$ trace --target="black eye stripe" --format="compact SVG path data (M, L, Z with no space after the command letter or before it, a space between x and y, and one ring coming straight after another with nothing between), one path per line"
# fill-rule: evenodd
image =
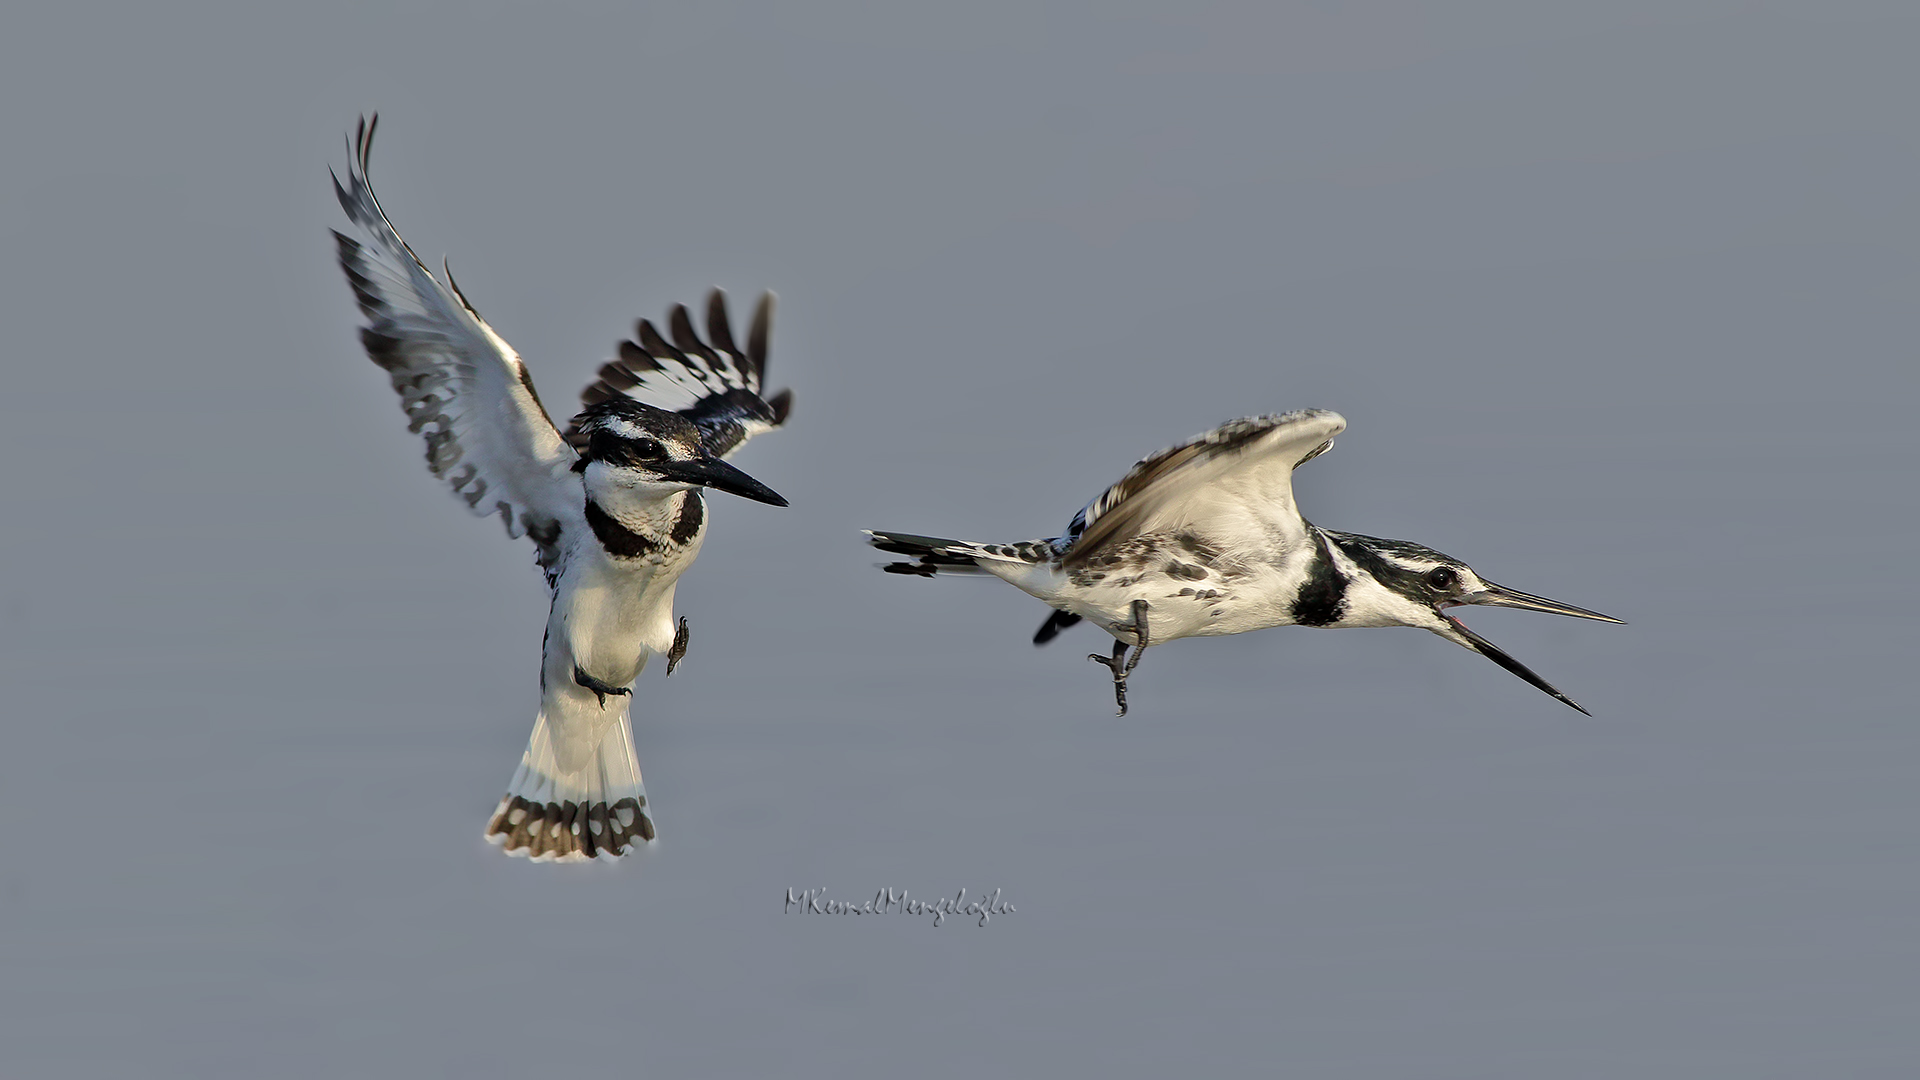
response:
M595 431L590 439L589 454L594 459L616 465L631 465L664 460L667 456L666 450L660 441L649 436L626 437L605 431Z

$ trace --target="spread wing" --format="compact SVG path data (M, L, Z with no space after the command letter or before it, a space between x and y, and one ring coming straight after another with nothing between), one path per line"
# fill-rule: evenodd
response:
M444 285L420 262L386 217L367 181L369 155L378 116L360 121L347 186L333 178L338 200L364 239L357 240L335 231L339 260L367 322L359 334L369 357L389 372L413 431L425 437L427 465L478 515L499 514L511 537L531 536L540 547L540 564L553 572L562 526L577 522L582 514L579 482L570 469L577 456L563 441L539 401L523 362L464 299L449 275Z
M1070 567L1084 563L1103 549L1150 532L1188 532L1232 546L1236 537L1259 538L1263 544L1305 542L1305 526L1292 500L1291 470L1330 447L1333 437L1346 428L1343 417L1325 410L1304 410L1290 413L1239 419L1142 459L1119 481L1077 513L1063 539L1070 544L1063 561Z
M706 341L698 335L685 305L676 305L668 315L671 342L646 319L638 321L636 341L621 341L618 358L600 368L597 380L582 392L583 404L591 405L618 396L628 396L659 407L674 408L698 427L705 452L726 459L752 436L783 425L791 409L792 391L784 389L768 398L762 396L774 300L773 293L763 294L755 311L744 352L734 342L724 291L714 289L708 299ZM578 447L578 431L570 426L565 438Z

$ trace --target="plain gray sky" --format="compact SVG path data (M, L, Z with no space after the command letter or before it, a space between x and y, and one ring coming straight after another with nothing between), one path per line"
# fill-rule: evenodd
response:
M0 757L0 1070L10 1077L1281 1075L1339 1080L1908 1077L1920 1068L1920 729L1912 702L1920 160L1920 17L1909 3L1611 2L1607 4L841 4L56 6L12 12L0 44L0 320L8 342L0 627L7 749ZM794 422L738 459L793 508L716 499L708 548L679 591L695 645L676 678L642 677L634 711L662 841L633 865L563 869L503 859L479 837L531 725L545 596L527 546L468 516L429 476L382 374L363 357L326 230L343 222L326 178L358 113L383 111L373 180L402 231L428 259L443 253L560 413L635 319L720 286L781 293L772 382L796 389ZM1341 410L1351 430L1296 477L1302 507L1321 525L1430 543L1509 585L1620 615L1626 628L1491 611L1470 621L1596 713L1585 719L1481 659L1423 633L1280 630L1152 650L1118 721L1086 626L1043 651L1027 644L1045 609L1003 585L882 577L855 530L880 526L1001 541L1048 535L1138 456L1232 416L1313 406ZM921 895L999 889L1018 910L989 924L781 914L789 887L860 900L887 886Z

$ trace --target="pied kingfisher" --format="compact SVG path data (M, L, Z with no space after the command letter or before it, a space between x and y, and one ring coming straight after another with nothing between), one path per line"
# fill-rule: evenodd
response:
M788 505L777 493L723 461L753 435L784 424L792 394L761 397L772 311L771 293L759 301L745 351L734 344L724 297L717 288L709 297L706 342L697 335L684 305L670 311L671 344L646 320L582 395L585 406L563 435L547 416L522 361L467 302L448 272L443 284L418 260L384 214L366 179L377 117L360 121L347 187L334 180L339 201L366 242L335 233L338 256L367 324L359 333L369 357L390 373L414 432L425 436L427 464L477 515L500 515L510 537L530 537L553 595L543 648L541 705L526 751L485 831L487 839L513 855L560 862L619 856L656 836L634 749L628 708L632 684L653 654L666 654L668 675L686 652L688 629L672 612L676 581L697 557L707 528L703 487L779 506ZM692 399L688 406L671 412L626 397L633 390Z
M1186 637L1234 634L1275 626L1350 627L1414 626L1480 653L1576 710L1587 711L1443 610L1458 605L1496 605L1618 623L1609 616L1495 585L1458 560L1421 545L1322 529L1306 521L1295 507L1291 486L1292 469L1329 449L1346 420L1331 411L1307 410L1236 420L1140 460L1122 479L1076 513L1062 537L1006 545L982 544L892 532L868 531L872 546L917 559L883 566L896 574L991 573L1055 608L1032 640L1039 646L1086 617L1116 637L1112 656L1088 656L1111 669L1119 715L1127 713L1126 682L1147 646Z

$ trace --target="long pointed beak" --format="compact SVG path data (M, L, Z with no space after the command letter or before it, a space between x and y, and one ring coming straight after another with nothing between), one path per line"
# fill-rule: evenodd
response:
M1525 666L1454 618L1442 612L1441 616L1449 627L1434 631L1447 639L1477 652L1541 690L1585 715L1592 716L1586 710ZM1571 609L1586 616L1603 619L1608 617Z
M1449 626L1436 632L1458 644L1476 651L1546 693L1586 715L1592 715L1528 668L1451 616L1438 612ZM1614 623L1624 622L1603 614L1483 581L1487 587L1482 591L1464 596L1458 603L1507 607Z
M783 507L790 505L783 497L737 468L717 458L708 457L699 460L680 462L665 462L649 466L653 471L667 478L734 494L744 498Z
M1596 612L1486 582L1486 590L1462 598L1465 604L1507 607L1620 624L1624 621Z

